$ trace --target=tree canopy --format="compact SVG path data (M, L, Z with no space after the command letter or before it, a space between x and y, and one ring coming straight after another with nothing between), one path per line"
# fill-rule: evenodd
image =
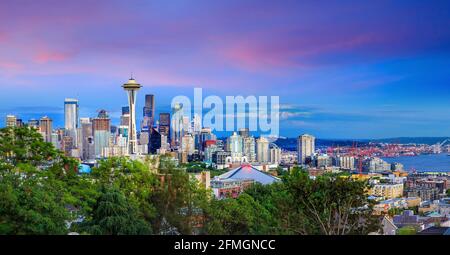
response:
M117 235L122 234L228 234L245 235L268 234L323 234L327 235L366 234L379 229L379 221L372 214L372 205L367 196L367 183L354 180L345 176L329 175L320 176L313 180L301 168L295 168L290 172L278 170L282 181L269 185L254 184L238 197L219 200L214 198L211 191L198 183L191 172L207 171L203 163L179 165L169 157L161 156L157 164L149 163L151 159L135 160L125 157L113 157L100 161L90 174L77 174L77 160L66 157L50 143L46 143L36 130L26 127L0 129L0 234L65 234L74 231L85 234Z

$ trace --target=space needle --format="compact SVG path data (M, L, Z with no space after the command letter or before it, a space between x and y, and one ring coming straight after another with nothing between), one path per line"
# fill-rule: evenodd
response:
M133 77L132 77L122 86L127 93L128 93L129 109L130 116L129 120L128 141L128 153L129 155L133 155L137 154L137 145L136 122L136 110L135 112L136 98L137 92L142 86L138 83L135 81Z

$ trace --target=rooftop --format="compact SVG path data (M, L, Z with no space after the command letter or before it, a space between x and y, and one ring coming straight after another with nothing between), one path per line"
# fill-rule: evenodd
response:
M126 89L138 89L142 87L139 83L138 84L134 78L130 78L122 87Z
M233 170L227 172L217 177L217 179L221 180L234 179L242 179L249 180L249 179L253 180L262 184L269 184L280 181L280 179L276 177L261 171L249 164L244 164L239 167Z

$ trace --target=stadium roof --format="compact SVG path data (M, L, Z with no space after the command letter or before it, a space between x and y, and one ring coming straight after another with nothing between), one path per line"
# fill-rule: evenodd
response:
M262 184L270 184L275 182L280 181L280 179L274 176L268 174L257 169L251 165L249 164L245 164L233 170L227 172L217 177L217 178L221 180L232 179L243 179L247 180L251 179Z

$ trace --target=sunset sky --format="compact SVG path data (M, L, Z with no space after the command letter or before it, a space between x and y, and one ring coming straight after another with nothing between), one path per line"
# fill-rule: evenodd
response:
M233 96L240 95L279 95L281 104L281 135L292 137L308 132L320 138L377 138L407 136L450 136L450 1L344 1L231 1L205 1L201 0L181 1L118 1L106 0L48 1L1 0L0 5L0 126L4 126L5 114L16 114L24 120L50 115L57 126L63 126L63 104L66 97L79 98L81 117L93 117L99 109L107 109L116 122L122 106L127 105L127 98L121 86L129 77L131 72L144 87L139 91L137 116L141 116L145 93L155 94L157 112L169 111L172 97L179 95L192 96L194 87L202 87L205 95Z

